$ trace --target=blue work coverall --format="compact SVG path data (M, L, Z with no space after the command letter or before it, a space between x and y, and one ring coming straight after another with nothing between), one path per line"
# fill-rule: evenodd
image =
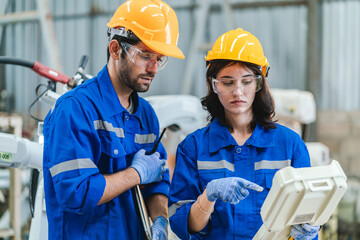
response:
M138 150L144 149L149 153L159 135L159 123L156 115L149 103L133 92L131 96L136 112L131 114L121 105L110 79L106 66L92 79L87 81L59 98L54 109L46 117L43 130L45 139L43 160L46 208L49 224L49 240L76 239L112 239L143 239L143 233L140 222L136 214L131 192L127 191L105 204L97 205L104 192L106 182L104 176L126 169L131 163L134 155ZM170 182L167 170L161 182L146 185L142 190L144 199L157 192L168 196ZM157 149L162 159L166 159L166 151L161 143Z
M188 135L177 148L176 164L170 188L169 208L170 226L180 239L198 239L229 240L239 239L243 240L252 239L262 224L260 212L263 203L272 185L272 180L276 171L286 166L301 167L310 167L310 160L307 148L305 144L298 134L283 126L276 124L276 129L267 130L258 124L251 136L242 147L238 145L226 127L221 125L216 118L211 124ZM264 192L258 192L251 190L247 198L234 205L217 200L212 214L208 224L200 233L188 234L187 222L191 206L205 189L210 180L228 177L240 177L258 184L264 188Z

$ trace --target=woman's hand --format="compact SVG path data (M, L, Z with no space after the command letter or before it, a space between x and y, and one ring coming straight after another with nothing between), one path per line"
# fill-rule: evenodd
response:
M238 177L231 177L218 179L213 180L207 184L207 197L209 201L215 201L219 199L225 202L228 202L232 204L237 204L241 200L245 199L249 194L247 189L251 189L259 192L264 191L262 187L254 183Z
M291 228L291 232L290 235L296 240L311 240L315 238L320 228L319 226L312 226L308 224L301 224L297 225L293 225Z

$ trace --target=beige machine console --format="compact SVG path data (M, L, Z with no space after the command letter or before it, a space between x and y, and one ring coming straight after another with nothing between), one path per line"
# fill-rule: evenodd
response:
M286 167L280 170L275 174L272 187L261 209L261 216L264 223L252 240L288 240L290 235L290 229L292 225L306 223L315 226L320 226L326 223L334 211L345 192L347 188L347 178L340 165L337 161L333 160L330 165L305 168L300 168Z

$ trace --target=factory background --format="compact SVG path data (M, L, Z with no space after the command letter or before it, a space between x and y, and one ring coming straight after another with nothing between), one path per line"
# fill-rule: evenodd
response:
M202 97L206 94L205 75L206 69L204 56L220 34L239 27L252 33L260 40L271 67L268 80L271 88L309 90L315 97L317 112L317 121L309 126L308 140L320 142L329 147L331 158L338 160L348 176L356 182L360 174L360 76L360 0L184 0L180 1L168 0L167 2L175 11L178 17L180 34L178 44L185 56L185 60L172 58L165 69L158 73L148 92L141 96L187 94ZM89 56L89 61L85 69L86 74L95 75L106 63L107 31L106 25L116 8L124 1L104 0L0 0L0 55L32 61L38 61L71 77L75 73L80 60L83 55ZM36 128L35 121L29 118L27 112L30 105L37 96L35 90L38 84L47 84L47 80L28 69L12 65L0 65L0 111L6 114L18 114L24 118L24 131L30 132ZM355 200L346 205L351 215L347 220L348 226L344 231L355 236L357 223L360 218ZM43 118L52 106L42 101L31 109L33 114ZM357 196L357 190L354 190L352 197Z

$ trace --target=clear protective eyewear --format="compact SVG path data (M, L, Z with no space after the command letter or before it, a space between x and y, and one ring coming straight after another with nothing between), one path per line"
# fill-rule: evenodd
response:
M157 66L159 70L163 69L167 63L169 58L168 56L161 55L143 51L128 43L124 42L120 42L121 47L122 47L128 56L130 60L130 61L139 66L143 66L149 68L149 67L153 67L155 65Z
M260 75L248 75L250 76L245 76L239 79L226 78L220 79L212 78L212 84L214 92L219 95L227 95L235 93L239 88L243 93L256 92L260 90L262 86L262 76Z

